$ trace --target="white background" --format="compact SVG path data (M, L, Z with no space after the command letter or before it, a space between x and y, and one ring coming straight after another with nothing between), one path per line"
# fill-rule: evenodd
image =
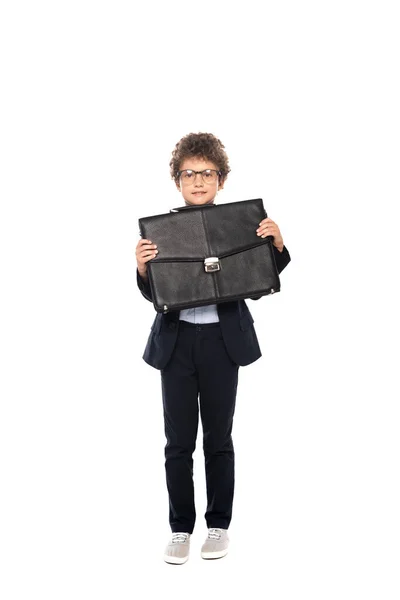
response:
M33 598L54 599L200 598L230 596L279 599L399 599L399 421L398 218L394 216L399 203L399 23L393 1L194 3L76 2L19 2L3 1L0 16L1 98L1 422L1 595L4 600ZM188 132L211 131L224 142L233 169L218 203L261 197L270 217L277 222L293 260L281 275L281 293L248 303L264 356L241 370L233 435L236 454L236 487L229 556L219 561L201 561L200 547L206 535L204 466L200 425L195 461L197 519L189 562L181 567L168 566L161 558L170 535L165 474L160 374L141 359L155 311L137 289L135 277L139 217L165 212L183 203L169 176L169 159L176 142Z

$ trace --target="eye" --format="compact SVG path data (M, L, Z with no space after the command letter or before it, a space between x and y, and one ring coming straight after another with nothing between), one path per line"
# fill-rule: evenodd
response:
M203 170L203 175L204 179L209 180L211 180L213 177L213 171L211 170L205 170L204 172Z
M191 180L193 177L193 171L191 170L186 170L182 172L182 175L183 179L187 180Z

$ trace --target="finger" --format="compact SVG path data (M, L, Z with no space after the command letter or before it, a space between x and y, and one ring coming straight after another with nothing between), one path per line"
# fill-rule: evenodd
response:
M158 255L158 250L149 250L147 251L142 253L142 258L143 258L147 256L153 257Z
M141 252L141 257L150 256L152 256L158 254L158 250L156 249L152 249L150 250L146 250Z
M154 253L153 253L148 256L144 258L143 257L143 262L145 262L145 263L153 259L158 255Z
M262 236L264 234L272 235L275 230L275 228L270 225L264 226L266 225L262 226L257 230L257 234L258 236Z
M146 248L141 248L136 251L136 257L139 259L143 258L142 257L155 252L155 250L154 249Z
M270 227L274 227L276 226L275 222L270 219L265 219L260 225L265 227L266 226Z
M269 226L270 227L265 227L261 229L260 233L260 237L264 238L267 236L272 236L276 235L275 229L273 227Z
M138 261L144 261L146 257L151 257L151 258L155 257L158 253L158 250L156 249L146 250L148 249L143 250L143 249L139 252L137 252L136 257Z
M157 246L156 244L152 244L144 243L146 244L142 244L138 247L138 251L141 252L144 250L155 249L157 248Z
M267 218L265 219L263 219L259 224L259 226L256 231L258 232L264 227L267 225L270 225L274 223L271 219Z

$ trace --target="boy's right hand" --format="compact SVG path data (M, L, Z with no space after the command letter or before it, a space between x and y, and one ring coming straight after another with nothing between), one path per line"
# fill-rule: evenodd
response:
M137 267L140 275L145 274L147 270L147 266L146 263L157 255L158 252L156 244L152 244L151 240L144 239L140 239L137 245L136 249L136 253Z

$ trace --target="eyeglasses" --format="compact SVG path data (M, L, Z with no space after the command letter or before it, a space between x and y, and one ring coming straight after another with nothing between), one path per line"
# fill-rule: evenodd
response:
M188 185L194 183L196 179L196 175L200 174L204 183L209 184L213 184L218 180L218 176L222 175L223 172L212 169L208 169L201 171L197 171L186 169L178 172L178 177L181 181L183 185Z

